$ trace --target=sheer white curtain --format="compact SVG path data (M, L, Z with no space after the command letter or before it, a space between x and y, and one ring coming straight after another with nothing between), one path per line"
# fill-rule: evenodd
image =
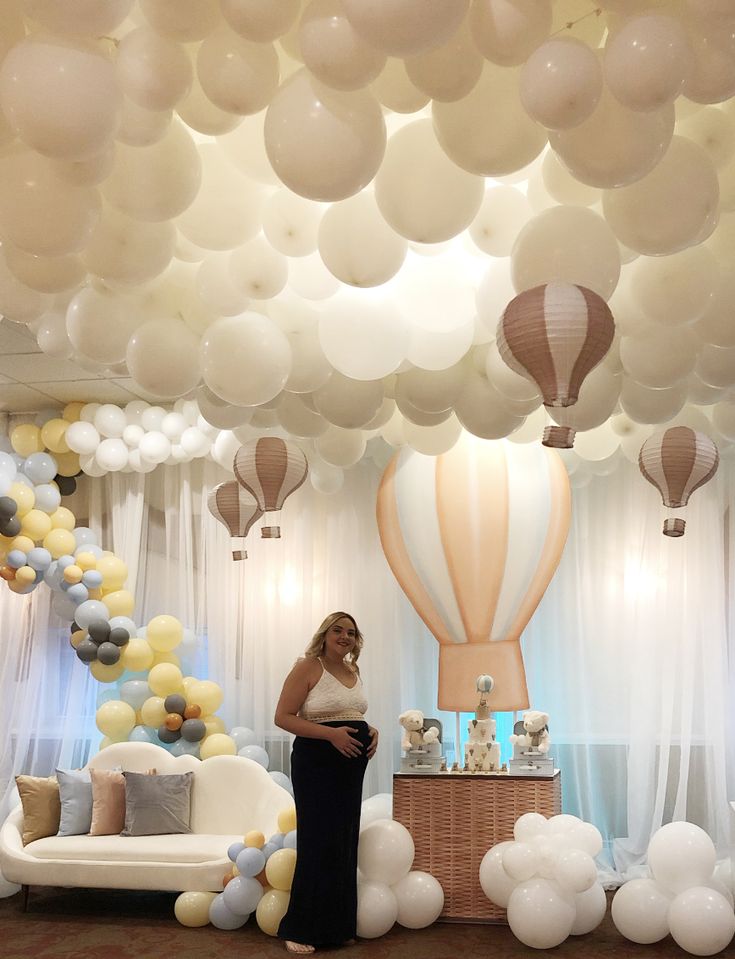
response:
M672 816L699 822L723 849L728 841L727 776L732 776L732 747L727 735L733 674L728 662L728 622L733 645L734 465L725 462L716 480L694 494L685 538L675 541L661 536L662 511L654 490L625 462L616 472L574 492L573 528L559 570L523 639L532 705L550 712L554 756L562 771L565 809L597 823L606 839L611 868L624 877L641 859L652 831ZM184 669L219 682L226 693L221 713L227 726L246 725L256 730L271 755L271 768L287 769L290 738L272 725L273 710L284 677L326 612L342 608L354 613L367 639L360 662L370 704L369 718L382 732L382 747L367 771L366 794L389 790L399 757L397 714L412 705L444 721L445 741L453 749L454 716L435 710L437 645L401 593L382 555L374 517L378 470L366 463L349 472L342 492L326 498L305 485L287 501L281 515L282 540L262 540L256 527L247 541L248 560L232 562L229 535L206 511L206 491L228 476L214 463L159 468L150 475L82 479L90 495L76 495L73 508L127 563L136 582L136 622L166 611L177 616L199 636L199 648L185 657ZM0 717L2 732L0 797L12 789L12 772L49 773L55 765L80 765L99 740L93 717L98 686L72 654L65 631L48 622L48 592L40 589L26 599L0 589ZM505 739L512 717L501 716L498 727Z

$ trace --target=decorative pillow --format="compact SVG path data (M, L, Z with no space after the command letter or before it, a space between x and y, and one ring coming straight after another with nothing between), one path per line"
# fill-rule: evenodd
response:
M126 806L123 836L136 836L183 833L192 832L189 825L190 813L190 795L193 773L148 776L132 772L124 772Z
M21 775L15 777L23 809L24 818L22 839L24 845L41 838L56 835L59 828L61 810L60 803L59 785L56 779L52 777L46 778Z
M120 833L125 823L125 779L122 771L98 769L93 768L89 770L91 778L93 799L92 814L89 835L107 835Z
M80 835L89 833L92 819L93 795L91 778L88 770L80 770L68 771L57 769L56 774L58 780L61 806L61 815L58 836Z

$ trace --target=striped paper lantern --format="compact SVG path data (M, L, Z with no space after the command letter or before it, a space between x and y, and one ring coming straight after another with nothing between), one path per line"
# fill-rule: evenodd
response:
M639 467L642 475L661 492L664 507L679 508L686 506L692 493L711 479L718 469L719 455L716 445L707 435L685 426L677 426L653 435L642 446L639 455ZM664 522L663 534L677 538L685 533L685 520L678 518L667 518Z
M596 293L584 287L562 282L552 282L522 292L508 304L499 322L497 333L497 345L501 356L508 366L519 374L536 382L542 394L545 406L555 408L576 404L584 379L605 356L613 340L615 329L612 314L606 302ZM563 426L546 427L543 444L567 449L573 446L574 430Z
M255 500L250 493L242 488L235 480L220 484L211 490L208 496L207 504L211 514L228 529L231 537L245 538L251 527L263 514ZM247 559L247 552L241 549L233 550L232 554L233 560Z
M490 710L515 710L529 707L529 700L519 640L553 576L561 556L569 528L571 501L568 475L558 454L539 445L523 445L499 441L484 441L465 433L450 451L435 458L404 448L396 454L383 475L377 499L377 518L382 548L398 583L439 644L438 708L454 711L475 711L478 689L494 684L487 698Z
M294 444L289 443L278 437L261 437L242 446L235 455L233 467L237 482L254 496L258 506L264 512L276 512L280 510L286 498L303 484L308 473L308 463L302 450ZM263 538L280 538L280 528L277 524L262 527L261 534Z

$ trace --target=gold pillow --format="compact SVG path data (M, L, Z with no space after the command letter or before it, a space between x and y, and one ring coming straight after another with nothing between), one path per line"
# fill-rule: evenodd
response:
M59 829L61 809L59 787L55 777L46 778L20 775L15 777L22 805L24 818L22 839L24 845L39 839L56 835Z

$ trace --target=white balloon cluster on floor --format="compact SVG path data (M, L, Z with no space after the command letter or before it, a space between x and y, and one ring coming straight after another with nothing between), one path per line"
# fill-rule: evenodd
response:
M387 933L396 922L407 928L415 929L427 927L438 918L444 905L444 893L438 881L427 872L411 869L415 853L414 843L410 833L402 824L392 819L390 797L382 794L365 801L358 850L358 890L357 933L360 938L377 938ZM384 814L386 818L372 818L379 813Z
M480 866L479 879L485 895L498 906L507 909L508 923L515 936L528 947L550 949L560 944L570 935L583 935L598 927L606 912L606 896L598 878L594 857L602 850L602 838L596 827L574 816L563 814L548 819L539 813L528 813L521 816L514 825L514 840L495 844L484 856Z
M660 828L651 839L647 854L651 877L631 880L618 889L612 904L612 919L620 933L633 942L644 944L658 942L670 934L680 947L693 955L704 956L714 955L727 947L735 934L735 918L732 889L717 877L715 848L709 836L698 826L685 822L673 822Z
M357 463L375 429L386 442L437 454L452 446L461 427L485 438L539 436L545 420L537 387L504 366L493 341L498 316L514 293L553 279L583 284L610 301L619 336L565 421L579 430L579 455L599 463L645 440L647 427L683 414L706 419L719 448L735 439L735 334L729 311L735 283L729 266L735 240L735 20L729 0L654 0L643 13L633 0L310 0L101 0L61 6L54 0L5 0L0 36L0 314L34 329L41 350L100 372L111 370L166 401L199 393L233 426L275 427L312 440L327 469ZM173 438L149 410L151 425L125 424L133 445L117 432L85 455L91 470L118 469L125 458L137 469L200 455L212 438L194 422Z

